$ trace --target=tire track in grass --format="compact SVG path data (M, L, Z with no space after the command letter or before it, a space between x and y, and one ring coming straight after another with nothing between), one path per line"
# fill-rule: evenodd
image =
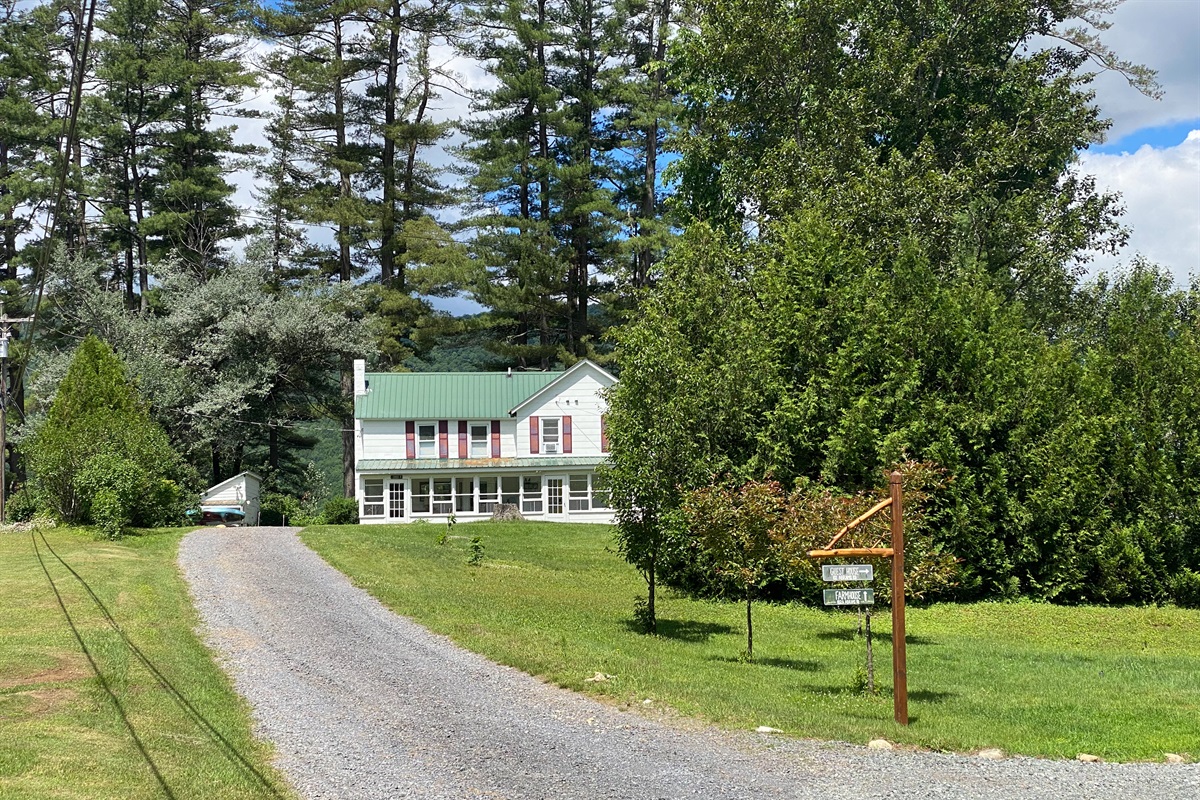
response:
M122 704L103 675L72 619L59 590L42 556L37 540L39 536L44 547L82 587L107 624L153 677L158 685L233 765L274 798L285 800L272 781L244 756L240 750L168 679L151 659L134 643L87 581L51 546L41 531L30 532L37 558L58 601L59 606L78 643L105 692L117 710L136 747L165 795L171 800L178 800L131 723Z
M146 764L162 792L170 800L177 800L176 796L132 724L124 707L101 670L69 612L58 586L50 572L37 541L39 535L48 550L54 552L39 531L37 536L31 530L31 540L35 555L47 579L66 622L86 659L99 684L113 706L139 754ZM55 555L61 563L65 563Z

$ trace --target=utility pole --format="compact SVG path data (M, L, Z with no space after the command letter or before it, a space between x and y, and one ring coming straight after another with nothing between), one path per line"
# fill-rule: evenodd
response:
M13 324L33 321L31 317L11 318L4 314L0 314L0 525L5 522L6 487L8 462L6 429L7 419L7 407L9 398L8 375L8 348Z

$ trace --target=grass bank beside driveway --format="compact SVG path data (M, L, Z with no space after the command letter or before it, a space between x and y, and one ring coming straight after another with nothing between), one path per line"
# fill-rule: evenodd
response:
M732 728L776 727L791 735L860 742L877 737L924 747L965 752L996 746L1010 753L1072 758L1083 751L1111 760L1162 760L1168 751L1200 760L1200 612L1166 608L1060 607L1031 603L913 606L907 613L911 726L903 728L892 721L890 617L882 607L874 616L876 679L883 692L873 698L854 690L856 673L864 664L865 642L856 635L856 614L790 605L755 605L755 663L737 660L745 647L744 604L695 601L664 592L659 599L659 636L642 635L632 630L632 600L645 592L638 574L611 550L611 531L603 526L544 523L475 523L457 526L443 545L441 525L323 527L306 529L301 537L330 563L391 608L481 654L569 688L603 696L619 704L696 717ZM482 537L484 561L469 567L469 539ZM586 681L598 672L613 676L608 681Z
M251 738L248 710L195 634L198 621L176 565L176 552L183 530L152 532L115 542L99 541L86 530L52 529L40 534L0 532L0 798L116 800L143 798L293 798L269 764L267 746Z

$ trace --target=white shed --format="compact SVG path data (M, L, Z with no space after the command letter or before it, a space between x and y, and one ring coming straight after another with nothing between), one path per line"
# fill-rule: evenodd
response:
M260 504L260 497L262 478L257 474L247 471L230 478L202 492L200 501L201 509L219 507L238 507L245 515L244 525L255 525L259 524Z

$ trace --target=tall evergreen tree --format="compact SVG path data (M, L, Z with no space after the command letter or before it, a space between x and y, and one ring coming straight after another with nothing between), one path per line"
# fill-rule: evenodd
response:
M496 351L525 366L548 367L556 357L563 337L565 277L570 265L554 232L559 169L552 151L552 139L561 118L560 95L550 83L548 64L556 33L547 10L548 0L490 0L480 5L473 18L480 35L469 52L484 63L498 84L495 88L477 93L473 107L476 118L463 126L470 140L461 153L468 164L474 211L465 224L475 230L474 251L481 270L472 293L480 303L491 309Z
M617 33L624 68L622 78L613 89L614 111L610 117L611 135L617 138L617 157L611 158L609 167L617 187L615 201L624 213L619 215L625 220L622 261L615 273L618 283L638 289L648 286L654 278L654 268L673 240L673 228L665 204L661 164L667 140L674 129L679 110L676 94L668 81L667 47L679 26L678 0L622 0L616 19L623 23Z
M150 202L154 213L142 226L160 250L176 252L200 278L211 276L225 264L227 242L243 237L247 231L231 198L234 190L227 179L232 169L231 158L249 153L252 147L235 143L232 126L214 124L214 117L232 115L245 90L256 84L245 57L249 11L246 0L163 0L163 16L157 31L169 45L161 67L175 113L164 128L157 157L161 183Z
M94 202L100 207L107 234L103 235L123 263L121 269L127 306L147 309L150 270L147 238L143 228L157 180L153 160L160 144L157 138L173 107L165 82L164 68L170 57L170 46L159 30L162 20L162 0L113 0L99 26L103 34L97 43L97 87L88 109L94 138L92 160Z
M69 65L65 59L66 39L60 30L56 10L49 3L30 7L17 0L1 0L0 5L0 25L5 33L0 39L0 281L4 282L5 300L22 295L17 283L19 266L34 260L21 250L33 251L29 244L42 244L45 236L40 224L54 195L54 177L59 163L55 155L56 137L61 134Z
M626 65L614 59L620 44L616 34L626 22L606 0L567 0L556 9L557 25L562 37L551 58L551 80L560 92L562 107L555 148L560 201L555 225L568 265L565 282L566 312L564 346L573 355L585 355L587 338L594 332L588 325L588 309L594 284L602 274L610 272L616 252L617 212L607 166L617 142L605 132L604 118L612 113L615 88L623 81Z
M374 149L371 160L372 184L379 186L378 226L380 283L403 291L406 287L406 254L408 250L409 223L448 205L453 199L439 175L423 158L424 152L442 143L454 127L450 122L433 120L441 86L454 79L430 59L434 42L454 38L460 23L456 10L457 1L439 0L417 3L392 0L378 7L369 19L374 41L372 58L377 79L367 90L363 112Z
M471 140L463 150L476 206L466 224L475 230L476 255L484 271L476 285L476 298L491 309L501 353L529 364L545 366L559 356L575 357L591 353L591 343L602 331L602 318L593 318L589 312L599 302L617 301L613 287L645 285L667 242L659 175L660 151L673 114L666 81L665 54L675 19L672 4L606 0L512 0L481 3L475 13L482 31L471 53L485 63L498 85L476 96L476 119L464 127Z
M286 43L272 55L267 68L281 89L291 94L295 108L292 119L297 150L295 161L307 167L308 181L297 183L297 205L305 222L333 230L333 244L310 252L315 268L332 279L347 282L369 269L371 256L365 245L371 237L371 206L363 176L370 144L358 135L369 127L362 114L361 83L367 79L371 39L364 26L370 4L369 0L354 0L333 4L303 0L285 5L264 16L273 36Z

